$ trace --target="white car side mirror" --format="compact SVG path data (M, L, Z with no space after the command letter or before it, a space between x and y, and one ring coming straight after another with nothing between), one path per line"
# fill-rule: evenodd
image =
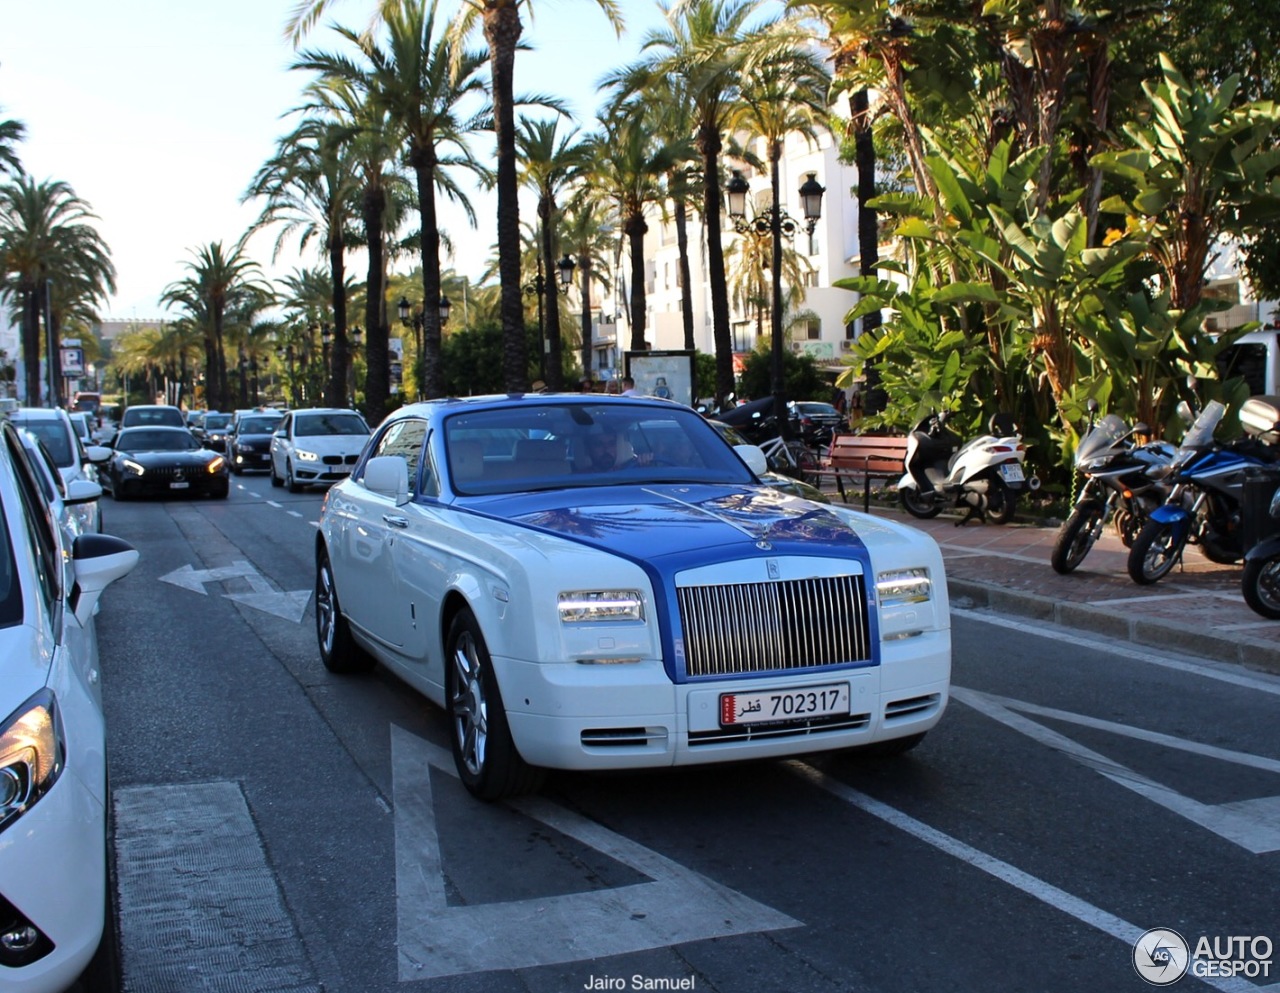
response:
M756 475L760 475L768 471L768 460L762 449L754 445L735 445L734 450L750 470Z
M371 491L394 499L396 506L401 506L409 502L408 485L408 473L406 460L399 456L379 456L369 460L365 468L362 481L365 487Z
M101 498L103 491L100 485L93 481L85 479L74 479L67 486L67 493L63 503L68 506L90 503Z
M139 562L139 554L130 543L112 535L102 534L83 534L74 539L72 556L74 568L75 584L70 601L73 612L82 626L88 622L103 590L114 581L128 574Z
M96 465L105 463L109 461L113 452L109 447L96 444L92 444L85 447L85 453L89 462Z

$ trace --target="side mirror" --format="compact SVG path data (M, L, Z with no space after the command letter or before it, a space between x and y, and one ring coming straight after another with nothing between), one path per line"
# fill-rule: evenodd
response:
M1133 427L1131 433L1133 434L1146 436L1151 434L1150 426L1145 422L1138 421Z
M1186 400L1179 402L1175 409L1176 414L1183 423L1189 425L1195 420L1194 414L1189 403Z
M735 445L734 450L740 458L753 473L758 476L768 471L768 460L762 449L754 445Z
M75 538L72 549L75 584L69 602L78 621L83 625L88 622L103 590L114 581L128 574L139 562L139 554L130 543L112 535L102 534L83 534Z
M1100 407L1098 402L1094 397L1089 397L1086 403L1086 409L1091 415L1096 414Z
M85 479L74 479L67 485L67 492L63 502L68 506L91 503L101 498L103 491L99 483Z
M365 468L362 480L365 487L372 492L392 498L397 506L402 506L409 502L407 462L400 456L379 456L370 459Z

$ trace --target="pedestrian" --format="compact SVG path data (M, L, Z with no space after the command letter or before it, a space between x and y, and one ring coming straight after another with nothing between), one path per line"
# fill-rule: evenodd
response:
M624 376L621 381L622 388L621 395L626 396L636 396L641 395L635 387L635 382L633 378L629 376Z

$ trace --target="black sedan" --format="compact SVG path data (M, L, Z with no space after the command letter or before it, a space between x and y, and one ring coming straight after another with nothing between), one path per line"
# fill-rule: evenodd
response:
M281 423L283 415L278 412L244 414L238 419L226 442L226 452L230 471L238 475L245 470L254 469L269 470L271 462L270 449L272 435Z
M200 446L187 429L172 427L138 427L122 429L115 440L112 457L100 474L100 480L105 490L118 500L143 496L169 496L188 495L227 498L229 490L229 479L225 456Z

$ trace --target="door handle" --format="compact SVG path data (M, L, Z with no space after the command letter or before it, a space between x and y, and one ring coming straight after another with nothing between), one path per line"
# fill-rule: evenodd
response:
M400 515L385 514L381 517L384 523L393 528L404 529L408 528L409 524L407 517Z

